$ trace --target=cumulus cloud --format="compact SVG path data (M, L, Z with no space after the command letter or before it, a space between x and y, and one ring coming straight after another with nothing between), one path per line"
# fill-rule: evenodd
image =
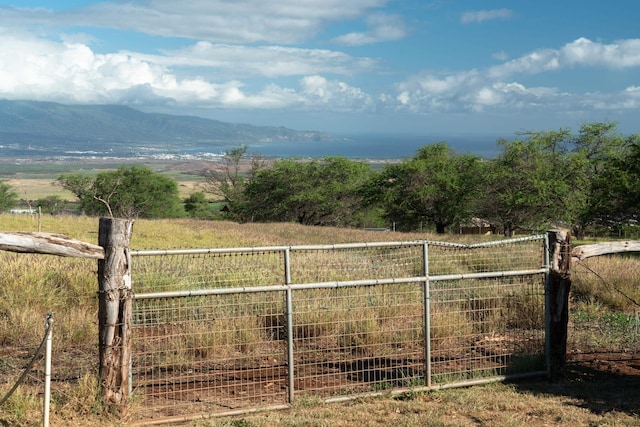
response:
M481 23L485 21L493 20L498 19L507 19L513 17L513 11L509 9L503 8L501 9L485 10L473 11L469 11L462 14L461 19L461 23Z
M366 110L373 106L373 100L370 95L357 88L351 86L344 82L338 81L332 81L318 75L304 77L300 82L301 88L301 93L304 95L306 104L310 106L319 105L331 105L332 109L348 111L358 110L356 111Z
M497 78L518 74L536 74L544 72L579 66L586 67L598 66L616 69L640 66L640 39L629 39L607 44L592 41L585 38L580 38L572 42L568 43L559 49L540 49L518 58L493 67L489 71L490 75Z
M579 38L573 42L569 43L562 48L559 52L560 61L569 66L577 65L588 66L603 66L613 68L623 68L640 66L640 39L631 39L618 41L610 44L604 44L592 41L586 38Z
M396 94L395 99L397 108L418 112L455 111L487 111L487 109L507 111L517 109L573 109L578 110L587 107L594 109L626 109L637 108L640 104L640 92L635 85L611 94L591 93L568 93L554 87L528 86L522 82L513 79L526 79L532 75L559 71L565 69L579 67L604 67L612 69L636 68L640 66L640 39L629 39L607 44L592 41L585 38L580 38L557 49L540 49L501 64L482 70L463 71L450 73L422 72L396 85Z
M353 32L334 38L334 42L342 45L357 46L381 42L394 41L404 38L407 34L406 27L402 18L396 15L390 15L377 14L367 17L366 22L369 30L365 32Z
M39 39L32 36L19 38L0 34L0 96L9 99L34 99L70 103L123 103L137 105L148 105L174 103L187 106L205 106L213 108L287 108L295 105L310 107L323 105L340 111L366 108L372 104L371 97L359 89L339 80L331 80L311 71L323 70L331 74L347 73L348 68L357 69L371 66L368 60L358 61L338 52L268 47L217 46L204 42L167 56L138 54L134 52L121 52L106 54L95 53L90 47L81 43L68 43ZM225 73L239 69L246 74L268 76L292 75L305 76L293 87L287 87L271 82L258 89L247 90L244 83L236 78L214 81L201 76L188 77L172 70L172 66L220 69Z
M329 22L364 19L365 31L346 34L331 41L352 46L400 39L407 36L407 27L401 17L376 12L385 0L323 0L268 2L258 0L220 1L192 0L177 8L167 0L150 0L145 2L106 2L82 8L59 10L0 8L0 96L9 99L25 98L73 103L125 103L139 105L169 104L188 107L267 109L313 109L342 112L392 109L420 113L470 111L513 111L527 109L636 109L640 103L640 90L636 84L612 93L569 93L559 88L542 86L533 76L572 68L603 67L616 71L640 67L640 39L629 39L606 43L580 38L556 48L537 49L510 60L503 51L492 56L501 63L488 68L453 71L421 71L385 88L359 88L358 76L381 71L378 59L352 56L344 52L324 48L294 47L286 44L309 37ZM149 52L119 51L99 53L99 45L92 35L67 33L54 39L41 36L47 31L18 32L1 29L19 24L21 20L44 28L48 25L94 25L184 38L182 47ZM462 22L481 22L512 17L509 9L468 12ZM386 81L399 75L394 72L381 79Z

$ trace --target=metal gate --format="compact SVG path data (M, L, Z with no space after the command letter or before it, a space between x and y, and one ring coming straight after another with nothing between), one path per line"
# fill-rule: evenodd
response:
M470 245L425 241L220 249L132 251L133 307L131 381L137 419L143 420L184 420L204 415L215 416L286 407L301 399L336 401L369 395L459 386L526 376L548 375L546 344L545 284L549 269L547 236L542 235Z

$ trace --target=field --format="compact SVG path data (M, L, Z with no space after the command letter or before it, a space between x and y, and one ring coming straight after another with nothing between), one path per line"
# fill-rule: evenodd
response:
M640 401L637 397L640 379L640 258L631 256L597 257L574 267L568 351L568 364L564 378L554 383L541 379L373 398L330 404L303 399L287 410L185 422L184 426L388 426L455 426L640 425ZM8 391L42 338L42 321L47 312L56 311L54 351L63 348L87 365L88 375L62 374L67 361L54 358L54 373L67 379L53 395L51 425L90 426L128 425L103 411L95 378L96 311L95 306L95 262L0 252L0 399ZM294 224L242 224L185 220L138 220L134 226L132 249L258 246L425 239L442 240L441 236L399 233L381 233L330 228L305 227ZM0 231L41 231L59 233L91 243L97 243L98 219L86 217L59 217L0 214ZM78 165L62 165L2 167L0 179L10 179L20 196L34 200L62 190L49 184L61 173L75 171ZM40 426L42 410L42 377L36 377L20 388L0 409L0 426ZM176 178L183 196L197 188L200 179L193 173L193 165L158 162L151 167ZM88 163L79 169L94 172L116 167L108 163ZM462 236L446 235L443 240L460 241ZM35 370L41 373L43 368L40 360ZM482 235L472 239L488 239Z
M124 164L134 164L146 166L152 170L174 179L178 184L180 197L184 198L199 190L198 184L203 180L196 173L204 168L210 166L210 162L187 162L150 160L146 159L142 162L135 160L126 161L121 159L113 160L106 159L77 161L70 163L66 160L56 161L31 161L11 159L0 159L0 180L10 185L18 195L19 199L34 201L51 196L57 196L65 200L74 201L75 197L69 192L54 184L57 178L62 174L77 172L91 174L97 174L101 172L116 169Z

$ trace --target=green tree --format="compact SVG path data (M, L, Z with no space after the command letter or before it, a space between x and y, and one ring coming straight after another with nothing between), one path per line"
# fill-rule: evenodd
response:
M57 179L58 184L72 192L79 198L82 210L89 215L102 215L117 216L131 218L135 217L150 218L171 218L184 216L184 208L179 196L177 183L172 179L152 171L146 167L134 166L128 167L122 166L118 170L99 173L94 179L87 175L77 174L62 175Z
M93 186L95 178L89 174L77 173L72 173L68 174L61 174L53 184L63 188L69 191L81 201L84 199L93 197Z
M415 229L422 223L434 225L437 233L443 234L448 227L470 217L474 201L479 194L478 181L481 166L479 157L455 153L445 142L427 145L418 150L417 155L400 163L386 166L384 170L374 178L373 183L368 186L367 200L382 206L385 218L396 223L399 229Z
M583 124L575 140L574 156L575 164L582 168L581 178L578 186L584 190L582 198L577 200L572 228L575 236L580 239L584 238L587 228L593 225L605 224L610 216L608 211L612 208L611 187L615 181L611 175L621 171L617 169L620 162L624 160L627 151L633 138L625 138L616 132L617 122L595 122ZM610 177L605 179L605 175Z
M370 172L370 167L366 163L350 160L340 156L325 158L321 160L303 161L288 159L277 161L271 167L259 169L246 185L244 193L244 204L241 208L244 216L247 220L260 221L293 221L307 225L326 225L341 226L356 225L361 218L359 214L361 203L360 188L367 179Z
M55 195L51 196L48 196L45 198L38 200L37 204L40 208L42 212L48 214L55 215L59 213L64 209L66 205L66 201L59 196Z
M17 194L10 185L4 182L0 181L0 212L7 211L11 209L16 205L18 198Z
M489 221L503 231L506 236L511 236L517 230L529 230L556 223L571 223L575 209L571 209L581 196L582 188L578 186L581 175L580 168L573 163L570 156L571 132L561 129L557 131L525 132L513 140L499 140L504 152L488 165L484 178L482 203L478 206L477 215Z
M593 198L597 201L594 211L602 225L617 226L624 222L640 220L640 135L632 135L626 139L623 151L618 155L610 157L594 181L593 186Z
M209 202L206 197L203 191L193 193L188 197L184 200L184 204L185 210L190 217L202 219L212 219L214 216Z
M219 197L221 197L231 210L232 213L237 213L241 210L240 207L244 201L244 192L246 183L251 180L254 174L259 170L264 167L264 161L261 156L255 155L248 158L246 154L248 149L247 144L234 148L225 152L220 164L216 165L202 174L204 178L203 187L205 191Z

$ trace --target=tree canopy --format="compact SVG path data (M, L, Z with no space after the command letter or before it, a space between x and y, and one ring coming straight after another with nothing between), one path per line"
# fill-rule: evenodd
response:
M256 221L292 221L308 225L325 225L344 226L356 224L359 217L360 203L359 191L371 171L367 164L342 157L328 157L321 160L303 161L288 159L277 161L271 167L258 170L250 181L246 185L243 204L237 207L244 213L244 217Z
M511 235L518 229L532 230L543 224L568 220L569 210L568 202L571 198L574 189L571 160L567 155L570 132L562 129L557 131L529 132L522 134L514 140L499 140L504 152L489 163L483 178L483 194L477 211L478 215L500 228L507 235Z
M369 187L369 200L376 200L382 206L385 218L396 223L400 229L415 229L417 224L423 223L432 224L438 233L444 233L446 227L470 217L472 213L472 206L480 191L478 184L480 165L479 158L469 155L462 155L454 153L445 142L425 146L418 151L416 156L397 164L388 165L374 180L373 188Z
M640 150L638 146L639 136L624 137L618 134L616 122L584 123L576 135L566 129L520 132L512 139L498 140L499 154L493 159L484 159L468 154L455 153L445 142L425 145L413 157L386 165L376 172L367 164L337 157L314 160L280 159L269 165L252 161L246 173L240 173L240 165L246 152L246 146L228 152L223 170L208 175L206 190L224 198L233 219L244 221L295 221L303 224L351 226L372 223L393 224L402 231L433 227L439 234L462 223L478 220L489 222L495 230L510 236L517 231L538 231L550 226L569 226L580 238L587 227L638 219Z
M184 216L184 208L179 196L177 183L172 179L155 172L146 167L134 166L122 166L118 170L99 173L95 178L84 174L63 174L57 179L57 183L78 197L82 210L86 213L92 215L105 215L131 218L135 217L150 218L172 218Z
M18 195L10 185L0 180L0 212L8 211L16 205L18 199Z

